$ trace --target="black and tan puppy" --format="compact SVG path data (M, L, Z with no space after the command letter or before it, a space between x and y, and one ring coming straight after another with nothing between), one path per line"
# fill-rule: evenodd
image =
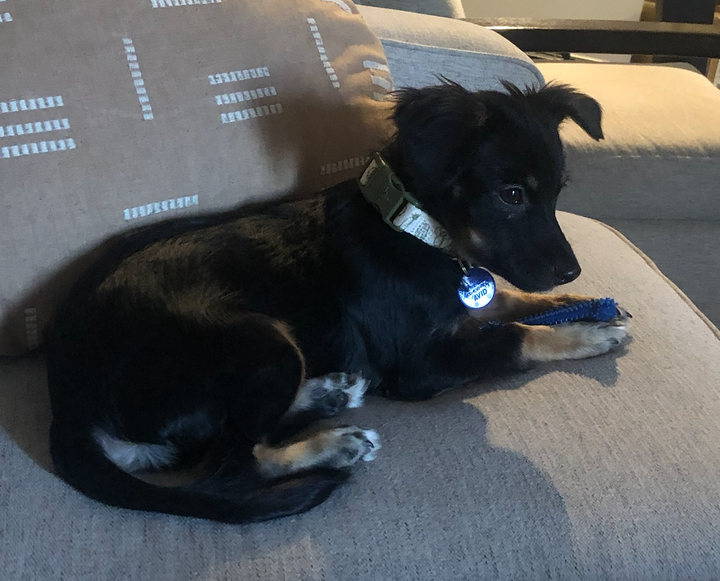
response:
M539 362L592 356L607 352L626 335L624 312L609 324L580 322L548 327L512 323L486 325L471 315L457 297L463 271L457 259L489 268L523 291L543 291L577 278L581 269L555 218L556 199L563 185L564 159L557 126L570 117L595 139L602 138L600 108L594 100L563 85L522 92L508 85L507 92L470 92L453 83L400 91L394 117L398 133L382 154L406 189L451 238L451 250L441 250L388 225L351 180L304 200L272 203L218 215L167 221L126 234L79 282L61 308L47 348L53 418L50 447L58 475L85 495L115 506L234 522L262 520L302 512L322 502L360 460L371 460L380 445L375 431L353 427L306 431L310 422L360 404L365 390L395 399L417 400L485 376L525 369ZM507 321L565 302L568 298L505 291L482 313L485 318ZM208 475L190 486L159 487L131 476L129 472L189 465L207 457Z

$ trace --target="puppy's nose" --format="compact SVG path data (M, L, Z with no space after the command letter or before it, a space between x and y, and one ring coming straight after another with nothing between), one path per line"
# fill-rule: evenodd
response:
M559 284L565 284L577 279L581 272L581 267L577 263L571 266L567 265L557 265L554 269L554 274Z

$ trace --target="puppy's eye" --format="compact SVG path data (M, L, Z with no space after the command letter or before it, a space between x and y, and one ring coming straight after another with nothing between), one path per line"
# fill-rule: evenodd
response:
M499 194L502 200L506 203L512 205L516 205L524 203L525 199L525 194L523 186L508 186L501 190Z

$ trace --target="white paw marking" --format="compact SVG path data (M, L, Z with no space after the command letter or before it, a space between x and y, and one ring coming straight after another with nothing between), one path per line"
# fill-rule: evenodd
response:
M171 444L163 445L159 444L139 443L128 441L113 437L98 427L94 432L95 439L102 449L106 457L118 467L128 472L134 472L142 470L163 468L172 463L178 451Z
M381 446L379 435L374 430L362 429L353 426L331 430L335 441L328 449L329 454L328 463L335 467L345 467L353 465L360 460L371 461L376 457L377 453Z
M356 408L361 407L364 401L364 396L369 386L369 380L363 378L359 375L350 375L349 377L352 381L348 382L347 386L341 389L348 395L349 399L347 406L349 408Z
M590 357L606 353L619 346L628 335L629 326L629 318L624 310L619 310L619 315L608 322L586 323L571 323L567 326L576 326L572 330L578 333L577 345L573 355L579 358L586 357Z
M379 434L373 430L364 430L365 438L371 443L372 447L361 459L367 462L374 460L376 458L377 454L381 447Z
M370 383L359 374L333 373L321 377L308 379L301 387L291 408L291 412L311 409L325 397L333 392L341 392L347 395L348 401L345 407L350 408L356 408L362 406L364 399L364 395Z
M583 333L586 344L585 348L595 353L600 354L605 353L609 351L620 344L627 335L627 328L620 326L607 325L599 323L583 331Z

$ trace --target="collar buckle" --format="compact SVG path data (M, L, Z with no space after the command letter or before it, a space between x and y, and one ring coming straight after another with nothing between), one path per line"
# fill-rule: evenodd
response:
M376 152L372 155L372 160L358 180L361 191L366 200L379 212L385 222L395 230L403 231L393 222L402 212L408 203L420 208L419 202L405 190L404 186L387 163L380 154Z

